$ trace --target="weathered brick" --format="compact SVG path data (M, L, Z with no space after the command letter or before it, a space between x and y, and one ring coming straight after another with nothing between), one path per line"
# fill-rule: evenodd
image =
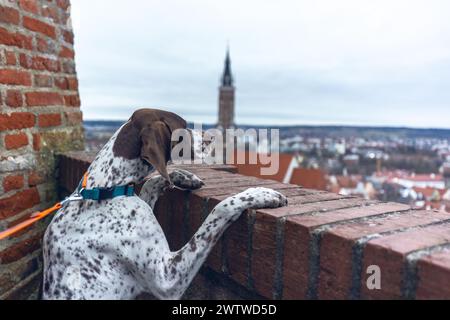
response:
M50 25L47 23L40 20L36 19L26 16L24 16L23 19L23 26L28 29L32 31L38 32L47 36L51 38L56 38L56 32L55 27Z
M70 23L68 23L70 16L70 10L64 10L66 11L62 11L60 15L60 25L64 26L64 27L68 25Z
M450 251L446 248L445 250L427 255L419 260L417 263L417 274L418 282L416 290L416 299L450 299L450 287L449 283L450 275Z
M170 216L167 214L168 212L167 208L169 208L171 203L167 194L164 194L160 197L159 197L155 205L155 210L154 208L155 215L164 233L169 232L170 228Z
M0 27L0 44L1 44L18 47L19 48L31 50L33 48L32 37L28 36L25 35L18 32L10 32L6 29Z
M9 191L17 189L21 189L24 185L24 179L23 175L12 175L4 177L3 182L3 187L5 192L9 192Z
M364 250L363 257L363 270L367 270L367 266L374 265L380 266L381 272L381 290L369 290L366 285L367 277L362 277L361 282L361 297L365 299L398 299L403 298L402 292L404 282L406 257L409 253L450 242L450 224L445 224L425 227L414 230L394 234L371 240L367 244Z
M6 100L6 105L10 107L22 107L23 105L23 103L22 92L18 90L9 90L7 91Z
M298 203L296 200L296 206L292 202L290 196L288 196L288 206L266 210L267 209L259 209L258 212L269 214L275 217L282 217L294 215L299 215L316 212L317 213L321 212L325 213L329 211L340 209L355 207L363 205L369 205L373 202L358 198L342 198L326 200L320 200L316 202ZM310 194L302 189L298 188L295 193L303 192L305 194L297 197L299 198L306 199L311 199ZM289 189L281 192L286 195L290 193Z
M19 56L19 60L21 67L28 69L33 69L33 58L27 54L21 53Z
M42 273L36 273L23 281L22 281L15 287L4 296L2 296L2 299L7 300L27 300L31 298L36 298L39 287L42 282Z
M82 112L65 112L66 124L70 125L74 125L78 124L82 122Z
M64 46L62 46L59 55L59 57L64 58L74 59L75 55L74 51L71 49Z
M318 263L320 268L318 292L319 298L348 298L352 268L348 261L351 256L354 243L361 238L375 233L382 238L389 237L384 233L398 232L398 236L412 232L404 228L413 228L446 220L449 214L425 211L412 211L406 205L387 203L378 203L372 206L370 201L352 198L326 199L326 193L315 192L305 189L287 187L284 191L295 204L287 208L271 209L260 209L256 213L252 239L250 238L248 217L245 212L239 220L228 229L223 240L215 247L207 261L207 265L212 269L219 272L227 271L230 278L245 286L248 282L247 273L249 259L256 279L255 286L257 291L267 297L272 297L273 292L277 245L276 225L280 218L287 218L286 227L284 234L284 298L305 298L308 284L308 267L312 232L325 225L319 244L320 253ZM174 191L162 198L163 202L158 202L157 208L158 219L163 219L161 223L169 238L177 247L182 244L181 238L191 235L200 225L204 216L220 201L230 195L255 185L255 181L246 181L247 177L222 175L199 170L198 174L207 182L206 188L184 195L189 199L188 214L189 224L188 233L180 226L184 223L180 204L183 200L177 195L185 193ZM432 245L447 243L445 238L440 237L438 241L432 241L427 244ZM436 290L438 281L446 276L440 275L430 282ZM295 259L306 261L307 267L301 267ZM253 243L252 252L247 252L250 239ZM434 230L433 234L444 234L444 232ZM382 286L389 280L384 279L383 271ZM391 246L388 250L397 242L390 240ZM389 257L383 260L396 260ZM266 186L274 185L269 182ZM173 227L174 222L179 225ZM261 263L265 258L267 262Z
M382 214L408 210L410 206L392 203L379 203L379 204L367 206L359 206L352 208L338 209L334 210L330 207L328 212L321 212L310 215L299 215L287 217L285 226L284 255L284 264L285 268L283 278L283 297L289 299L303 299L307 297L309 276L309 262L311 257L310 246L314 238L313 233L315 229L325 225L331 225L354 219L368 217ZM324 204L329 202L327 200Z
M22 67L24 68L42 71L59 72L60 70L60 66L57 60L39 56L31 56L24 54L20 54L19 60Z
M0 197L0 229L12 226L24 220L32 210L40 207L42 203L55 200L56 194L53 185L56 162L54 158L56 153L82 148L82 115L79 108L64 108L65 104L72 106L79 106L78 85L76 78L73 42L73 34L69 21L70 15L70 1L44 0L0 0L0 53L3 64L0 68L0 145L5 150L4 155L0 156L0 188L3 193ZM38 229L33 227L25 229L12 237L0 247L0 264L5 262L0 268L0 299L36 298L41 275L38 261L40 243L36 242L28 244L22 240L30 241ZM58 130L48 130L56 125L60 126ZM15 151L7 151L9 148L22 148ZM35 226L44 227L43 222ZM74 96L64 99L64 95ZM33 261L34 265L27 265Z
M339 200L344 199L347 197L341 195L325 192L317 192L317 193L305 195L305 196L292 197L292 199L290 199L290 204L295 205L299 205L311 203L315 203L320 201L324 201Z
M39 133L35 133L31 136L33 136L33 148L35 151L39 151L41 147L41 138Z
M57 4L61 9L66 10L70 7L70 1L68 0L56 0Z
M209 214L216 205L230 194L239 192L246 188L245 183L244 186L237 186L232 179L226 179L220 184L213 187L214 183L210 184L208 181L209 189L201 189L194 192L192 194L189 198L189 230L188 238L196 231L203 221L204 215ZM208 258L206 263L209 267L217 272L222 272L222 240L219 240L219 242L213 249ZM211 175L211 172L200 172L196 172L203 180L209 175ZM230 176L226 173L221 173L217 172L217 176ZM214 196L217 194L223 194L220 196Z
M30 86L31 84L31 75L29 72L10 69L0 69L0 83L2 84L13 85L19 85Z
M243 286L248 286L249 284L247 263L248 265L250 257L249 248L249 223L253 218L251 213L247 211L225 232L225 238L215 247L207 261L208 265L213 269L217 271L222 271L223 263L223 257L226 257L228 271L231 278ZM221 201L246 189L262 183L265 187L277 189L281 191L286 190L296 190L297 195L306 193L297 187L250 177L244 177L239 175L225 174L226 179L222 180L220 179L216 180L219 187L221 185L223 190L214 191L220 194L212 196L208 201L207 214ZM264 256L264 249L259 245L255 239L255 233L253 230L253 242L255 245L250 248L252 258L251 265L258 265L258 272L256 283L258 294L267 295L272 298L272 291L266 289L273 286L273 281L275 258L272 260L266 256L267 260L261 265L260 257ZM271 278L270 282L267 287L259 286L263 278L267 278ZM257 226L255 221L255 226L251 229L256 230ZM206 183L208 184L216 178L213 178ZM269 265L269 269L265 270L266 265ZM197 193L202 195L202 189ZM233 179L237 177L240 181Z
M60 18L58 9L56 7L52 6L45 6L41 8L41 14L42 16L50 18L54 23L58 23L60 22Z
M252 265L257 266L252 271L252 278L254 286L258 293L268 297L279 297L280 292L279 283L281 275L277 274L276 266L282 262L276 259L281 259L280 252L282 244L282 239L277 239L277 237L284 227L280 219L298 213L302 207L298 204L304 203L307 209L314 211L314 204L319 206L319 202L329 199L323 196L327 193L294 187L293 189L279 190L282 193L289 193L288 199L289 203L288 207L269 209L257 209L253 229ZM334 200L334 210L342 207L359 205L366 202L361 199L344 199L343 203ZM332 202L336 197L332 196L328 202ZM315 200L317 203L310 202ZM341 199L341 196L336 199Z
M223 247L222 245L224 240L222 237L212 249L206 261L206 264L213 270L221 274L224 270L223 271L222 251ZM207 208L207 213L209 214L212 210L219 202L220 201L214 198L212 198L208 200L206 208Z
M77 78L67 78L67 89L70 90L74 91L78 91L78 82Z
M53 92L28 92L26 93L25 94L26 102L28 106L44 106L59 105L63 105L64 102L62 97L59 93Z
M420 226L446 220L450 220L450 213L445 213L421 210L422 211L412 211L402 214L370 219L364 221L336 226L329 229L322 236L320 252L320 265L319 290L318 295L319 299L346 299L351 297L352 281L352 268L357 266L352 266L353 252L355 249L357 240L366 237L408 228Z
M24 133L17 133L19 134L14 134L6 135L5 138L5 146L7 150L16 149L20 148L24 146L28 145L28 138L26 134Z
M62 90L70 90L74 91L78 90L78 82L76 78L74 77L58 77L60 78L55 78L55 85Z
M33 127L35 123L35 115L31 113L25 112L16 112L9 115L5 114L0 114L0 131L9 130L28 128Z
M4 50L5 54L6 64L9 65L16 65L17 61L15 52L13 51Z
M304 215L289 217L288 219L295 223L300 223L307 227L315 227L327 224L337 223L343 221L379 215L387 213L392 213L406 211L410 210L410 206L398 203L377 203L366 206L360 206L336 210L331 210L328 212L322 212L312 215Z
M252 264L253 266L251 273L256 291L264 296L271 297L273 293L276 258L276 249L277 243L276 238L277 230L276 220L274 217L264 214L257 214L253 230Z
M19 13L16 9L9 7L7 7L0 5L0 23L12 24L17 25L20 21L20 17Z
M19 0L19 4L22 9L29 12L34 14L38 14L38 8L37 1L35 0Z
M13 245L10 247L0 252L0 264L8 264L14 262L31 253L39 249L41 241L42 234L37 234L22 241Z
M8 291L18 284L18 281L22 280L26 278L39 269L39 257L35 257L30 259L21 259L21 260L11 264L8 267L4 272L0 273L0 296Z
M8 197L0 199L0 219L8 218L25 210L31 208L36 205L39 204L40 200L39 194L37 188L31 188L26 190L25 190Z
M76 74L76 70L74 61L70 60L66 60L61 63L61 69L64 73L73 75Z
M248 272L247 268L250 257L248 245L250 240L249 226L249 222L252 218L250 215L249 211L245 211L237 221L230 226L226 233L226 254L228 265L227 264L229 274L232 279L245 287L248 287Z
M36 47L38 51L43 53L55 55L57 52L57 43L52 39L48 38L44 36L37 36L36 38L36 42L37 46Z
M45 180L41 173L40 173L36 171L33 171L29 173L28 180L28 185L31 187L38 185L44 182Z
M78 95L65 95L64 98L64 102L66 106L73 107L79 107L81 103Z
M52 87L53 85L53 81L52 77L47 75L41 74L37 74L35 75L34 76L34 82L35 86L40 87Z
M252 180L242 179L242 177L237 177L233 178L226 178L222 181L223 180L218 180L210 182L199 190L197 194L200 196L210 195L208 196L220 196L233 195L232 192L236 192L237 193L245 190L251 187L254 183ZM264 186L266 187L273 186L270 181L265 181L260 184L260 186Z
M206 199L203 198L195 195L191 194L189 198L189 228L190 234L188 235L189 237L193 236L194 232L198 229L204 220L203 213L203 211L206 205Z
M62 122L61 115L60 113L53 113L51 114L40 114L38 117L38 123L40 127L46 127L57 126L61 125Z
M166 214L170 211L170 226L168 229L166 234L170 245L170 248L175 251L180 249L185 243L185 212L186 214L185 197L187 196L187 192L181 190L173 189L175 190L170 190L168 196L171 200L168 207L166 207Z
M47 38L43 36L42 37L38 36L37 38L36 36L36 42L37 46L36 47L39 52L46 53L50 53L49 50L50 48L49 43L51 43L52 39Z
M62 32L64 40L65 41L70 44L74 44L74 36L73 32L65 30L62 31Z

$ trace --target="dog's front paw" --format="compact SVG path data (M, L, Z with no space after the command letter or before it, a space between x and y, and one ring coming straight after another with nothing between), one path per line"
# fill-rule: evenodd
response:
M287 206L288 202L285 196L279 192L272 189L261 187L256 187L254 188L250 188L239 194L238 196L241 201L247 202L249 208L255 209L268 208L275 208L285 206Z
M185 170L179 169L175 169L177 170L172 171L169 175L172 182L176 187L184 189L195 190L201 188L204 184L204 182L198 177L192 173Z

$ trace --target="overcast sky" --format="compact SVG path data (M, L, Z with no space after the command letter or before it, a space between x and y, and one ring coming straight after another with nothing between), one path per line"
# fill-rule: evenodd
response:
M83 112L86 119L127 119L134 109L141 107L157 107L174 111L191 121L212 123L216 121L218 88L226 47L229 40L236 88L236 122L243 124L331 124L386 125L421 127L450 127L450 1L446 0L313 0L278 0L274 1L248 0L213 1L209 0L163 0L159 1L129 0L72 0L72 20L75 33L76 58Z

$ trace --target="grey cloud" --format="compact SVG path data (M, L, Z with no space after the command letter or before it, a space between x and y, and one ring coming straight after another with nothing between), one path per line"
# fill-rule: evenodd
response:
M192 1L173 0L169 2L133 0L124 5L123 1L89 0L72 0L73 20L76 37L76 56L84 118L127 118L133 109L143 106L160 106L179 113L191 121L215 121L217 109L217 89L227 41L231 42L232 68L236 78L237 94L237 121L241 123L288 124L316 123L390 125L429 127L449 127L450 78L450 22L445 13L450 11L450 3L443 1L398 0L394 3L387 0L367 3L358 0L326 1L293 1L283 0L264 3L254 0L243 1L231 0L219 5L206 0Z

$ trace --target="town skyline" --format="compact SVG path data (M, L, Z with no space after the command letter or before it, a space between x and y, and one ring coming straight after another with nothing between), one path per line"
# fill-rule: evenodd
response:
M125 7L113 1L108 6L108 15L100 14L104 8L103 1L79 1L72 3L77 66L84 119L103 119L106 113L109 119L127 119L134 109L141 107L159 107L178 113L190 121L215 124L217 118L217 93L226 45L229 40L236 85L236 124L253 125L343 125L427 128L450 128L450 97L446 89L450 83L449 67L450 45L450 23L445 15L450 5L443 1L406 1L367 3L350 0L339 2L323 1L313 4L303 1L260 4L252 1L244 4L233 1L215 7L203 1L188 4L177 0L170 6L157 2L131 2ZM254 6L258 6L258 15L254 14ZM97 25L109 25L107 30Z

